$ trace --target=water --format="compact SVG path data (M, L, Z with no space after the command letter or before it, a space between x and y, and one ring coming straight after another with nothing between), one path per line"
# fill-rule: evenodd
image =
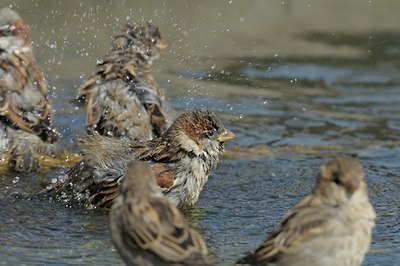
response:
M340 155L356 157L362 162L366 170L371 200L378 214L371 248L363 265L395 265L400 258L400 164L400 121L400 33L397 1L339 1L335 2L285 1L227 1L199 3L187 3L183 1L169 1L165 3L142 1L115 3L91 1L80 2L46 1L17 3L1 1L2 5L13 5L31 25L36 56L46 73L58 128L64 134L60 145L76 152L75 137L83 133L84 111L68 103L74 97L78 86L93 70L96 60L101 59L107 51L112 33L127 22L152 19L161 29L163 36L171 42L171 47L154 65L154 77L165 90L170 106L179 112L199 105L218 111L226 127L237 133L237 139L228 145L226 154L212 174L195 208L186 212L189 221L202 232L219 265L230 265L245 252L251 250L271 232L272 225L292 206L312 189L319 166L330 158ZM87 210L57 202L35 199L30 200L25 197L44 187L62 170L42 175L1 174L0 182L0 265L21 265L122 265L121 261L109 238L107 211L101 210Z

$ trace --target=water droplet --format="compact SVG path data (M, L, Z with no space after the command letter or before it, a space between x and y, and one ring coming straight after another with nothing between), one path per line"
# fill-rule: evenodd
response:
M13 180L12 182L15 184L15 183L19 182L19 178L17 175Z
M68 177L68 175L64 174L62 175L60 175L58 179L59 179L59 181L63 183L67 181Z

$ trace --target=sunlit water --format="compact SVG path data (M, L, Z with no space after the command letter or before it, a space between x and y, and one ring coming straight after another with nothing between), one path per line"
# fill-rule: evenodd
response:
M340 6L314 6L307 8L307 2L288 2L283 6L277 2L269 6L261 0L248 5L236 3L205 4L201 6L185 6L176 1L166 5L145 2L97 5L95 1L81 5L75 2L68 8L61 2L38 4L29 2L19 7L20 13L32 24L38 60L46 71L50 88L57 126L64 135L60 145L74 151L78 151L74 141L77 135L84 134L84 111L69 103L75 96L77 87L92 70L96 60L104 55L108 48L111 33L130 18L152 18L172 44L170 50L155 62L155 78L165 90L170 106L177 112L200 106L215 110L220 114L225 125L237 134L237 139L226 146L228 151L212 174L195 208L185 212L190 222L201 231L219 265L229 265L266 238L273 226L285 212L312 189L319 166L330 158L340 155L356 157L362 162L366 170L371 200L378 215L371 248L363 265L395 265L400 259L400 133L400 33L393 30L395 22L384 19L398 17L393 6L396 2L389 0L387 5L361 6L349 5L355 13L334 19L328 14L340 10ZM107 211L68 206L64 203L27 198L45 186L64 169L51 173L39 175L3 174L0 179L0 264L17 265L31 264L40 265L118 265L123 264L109 239ZM302 14L313 13L316 21L311 23L307 18L297 18ZM257 19L262 9L272 16ZM260 20L268 24L265 29L258 24ZM298 31L289 29L298 26Z

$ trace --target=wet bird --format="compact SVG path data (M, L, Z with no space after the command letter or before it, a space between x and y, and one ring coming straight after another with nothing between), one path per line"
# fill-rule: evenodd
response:
M29 27L17 13L9 8L4 8L0 10L0 150L5 151L10 153L10 167L18 171L30 172L38 169L38 162L36 156L39 153L51 153L54 148L52 144L57 140L58 135L52 124L51 107L47 95L47 87L43 73L35 60L31 46L31 40Z
M337 158L331 160L321 167L314 191L303 199L286 214L270 237L260 245L254 252L239 260L236 264L267 265L360 265L371 243L371 235L376 214L368 198L367 186L364 180L364 173L362 165L356 159L346 158Z
M121 139L124 138L132 140L148 140L161 135L167 129L169 122L165 110L164 94L153 78L150 68L154 59L158 58L161 51L167 47L168 43L162 38L158 28L149 23L142 26L134 26L126 25L123 31L115 36L110 50L103 60L98 60L95 74L81 85L77 99L81 101L86 100L86 129L89 134L96 132L103 135Z
M111 238L119 253L127 265L211 265L206 245L200 234L195 230L189 226L184 217L173 203L163 196L158 186L153 172L148 163L144 162L129 162L123 181L119 188L119 196L113 205L109 216L110 220Z
M234 138L234 134L225 128L215 113L204 109L197 109L187 112L178 117L167 131L161 137L142 143L134 144L130 142L97 135L83 137L78 141L84 157L83 161L72 168L49 188L49 192L64 195L68 198L70 194L76 201L91 205L107 207L111 206L118 194L118 187L123 178L123 174L128 163L133 160L148 161L163 194L179 207L194 205L198 201L199 195L207 181L211 170L217 163L224 150L224 142Z

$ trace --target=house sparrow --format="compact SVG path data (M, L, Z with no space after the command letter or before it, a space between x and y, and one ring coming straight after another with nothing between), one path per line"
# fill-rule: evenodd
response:
M207 258L208 252L206 245L200 234L195 230L189 226L182 214L173 203L163 196L156 182L155 176L148 163L142 162L130 162L127 167L122 183L119 187L119 196L113 205L109 215L110 221L111 237L113 242L126 265L211 265L209 258Z
M160 137L144 143L134 144L130 142L97 135L82 137L79 142L84 157L83 161L69 170L66 175L61 177L59 181L52 185L49 190L56 193L61 191L64 196L72 193L76 201L110 208L118 194L118 187L122 180L122 176L128 163L133 160L148 161L163 194L179 207L194 205L198 200L200 192L207 181L212 167L216 165L220 155L224 150L224 142L236 137L231 131L226 130L215 113L202 109L197 109L187 112L178 117L167 131Z
M363 167L357 160L349 158L337 158L330 161L321 167L314 191L291 209L281 221L272 235L257 248L254 252L239 260L236 264L269 265L361 265L365 254L369 248L372 230L375 224L375 212L369 201L366 182L365 184Z
M37 170L38 164L35 154L40 153L49 153L53 147L51 144L57 140L58 135L52 125L51 112L51 107L47 98L47 88L43 73L35 61L31 46L31 41L29 27L16 12L7 7L0 10L0 149L11 153L10 166L18 171L28 172Z
M168 127L164 104L164 97L163 93L151 75L150 67L153 61L168 45L166 41L162 39L158 28L148 23L147 25L134 27L127 25L121 33L115 36L110 50L103 60L98 61L97 68L93 76L81 85L77 99L81 101L85 99L87 104L86 121L86 127L89 134L97 132L101 135L110 136L116 138L126 138L132 140L148 140L161 135Z

